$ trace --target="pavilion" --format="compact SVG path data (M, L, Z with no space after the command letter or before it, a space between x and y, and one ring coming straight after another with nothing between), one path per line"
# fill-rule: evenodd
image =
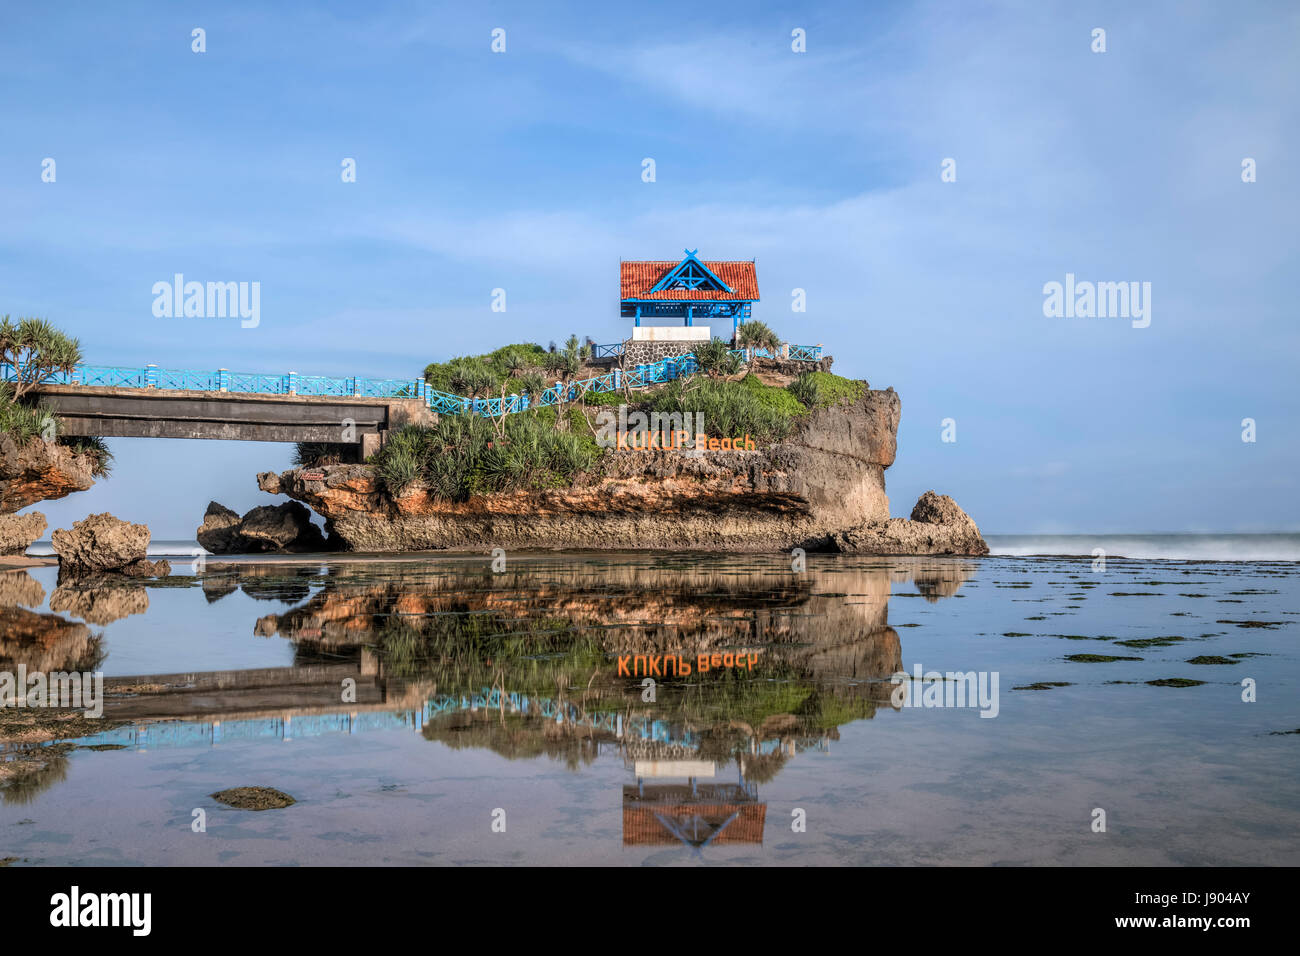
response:
M686 327L732 321L732 335L751 315L752 304L759 300L754 260L699 260L696 250L685 250L685 256L681 261L661 260L624 260L620 261L621 316L634 319L635 328L647 326L663 328L670 322Z

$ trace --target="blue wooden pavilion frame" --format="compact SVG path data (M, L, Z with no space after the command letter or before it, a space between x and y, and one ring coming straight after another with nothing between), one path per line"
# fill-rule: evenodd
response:
M716 298L664 299L647 297L660 292L675 290L684 290L694 292L713 291L723 295L734 296L736 291L697 258L698 250L687 249L683 259L658 280L652 288L643 293L644 297L629 297L621 300L621 317L634 319L634 324L639 327L643 318L682 320L685 326L693 326L695 318L713 320L731 318L733 326L733 337L737 328L751 317L753 300L730 298Z

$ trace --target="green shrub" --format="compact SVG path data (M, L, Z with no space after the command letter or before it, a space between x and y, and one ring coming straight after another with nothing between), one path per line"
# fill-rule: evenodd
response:
M34 438L47 436L51 438L57 437L63 426L51 410L42 405L31 406L16 399L13 386L8 382L0 382L0 431L10 436L19 445L25 444Z
M789 389L766 385L756 376L750 373L739 383L748 388L758 402L789 417L793 417L807 412L809 406Z
M59 443L71 448L74 452L80 455L88 455L93 458L92 471L92 476L99 478L106 478L110 476L112 467L113 456L103 438L96 436L81 436L77 437L62 437L58 439Z
M401 494L415 481L423 481L435 497L461 502L474 494L563 486L569 484L577 473L591 467L600 451L578 407L567 411L568 432L559 430L556 409L546 408L505 417L501 435L490 420L477 416L445 416L433 427L407 426L393 433L373 461L380 478L392 494Z
M867 383L857 380L850 379L827 372L817 371L802 373L797 381L788 386L788 390L803 404L808 407L827 407L843 401L855 402L861 398L868 388Z
M778 407L751 384L712 379L676 380L647 399L644 406L652 411L703 413L706 434L736 437L747 434L756 440L775 441L784 438L792 428L795 412Z
M349 446L338 443L314 442L297 442L290 461L296 467L312 467L337 464L344 461Z
M730 345L720 338L715 337L710 341L699 346L692 353L696 363L705 374L711 377L723 377L733 375L739 372L743 365L743 361L740 356L731 353Z
M435 390L468 394L453 385L453 377L465 385L465 376L478 379L478 398L487 394L498 395L504 383L508 395L517 391L517 385L507 381L526 373L528 369L543 367L547 351L536 343L519 343L504 346L485 355L457 357L442 363L431 363L424 369L424 378Z

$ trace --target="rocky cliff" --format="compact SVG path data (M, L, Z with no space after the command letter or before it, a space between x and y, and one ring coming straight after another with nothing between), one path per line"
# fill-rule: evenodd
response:
M7 435L0 434L0 514L10 514L38 501L61 498L73 492L88 490L92 485L95 460L91 455L78 453L68 447L36 438L20 445Z
M894 463L901 404L895 391L865 391L859 400L818 409L803 417L788 440L752 451L716 451L693 457L678 451L606 451L594 467L565 488L482 495L459 502L436 498L417 481L398 495L390 494L369 465L337 465L258 475L261 490L302 501L327 520L328 527L355 551L386 552L433 549L556 548L703 550L754 552L793 549L855 551L859 553L984 554L988 551L970 519L956 505L925 511L934 521L918 533L909 521L890 520L883 471Z

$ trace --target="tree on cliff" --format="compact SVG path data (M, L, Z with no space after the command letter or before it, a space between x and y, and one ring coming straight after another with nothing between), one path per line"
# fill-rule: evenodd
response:
M15 323L6 314L0 321L0 364L6 365L6 376L13 383L12 399L19 402L29 390L61 372L70 372L83 360L78 339L67 336L44 319L22 318Z
M765 349L775 356L781 347L781 342L779 337L771 328L761 321L751 320L738 327L736 337L738 346L744 348Z

